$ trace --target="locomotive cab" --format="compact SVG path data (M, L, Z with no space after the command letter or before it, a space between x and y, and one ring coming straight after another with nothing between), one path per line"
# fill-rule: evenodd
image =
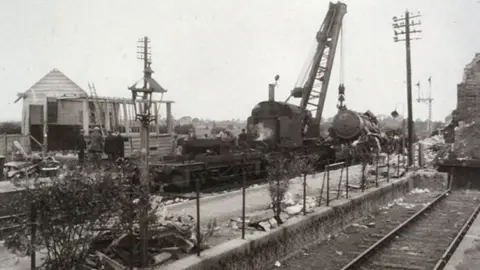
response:
M256 105L252 111L251 117L248 118L247 135L249 139L249 143L254 145L258 143L266 143L269 147L276 148L286 148L299 147L303 146L303 137L302 122L305 121L305 114L300 107L283 102L269 101L264 101Z

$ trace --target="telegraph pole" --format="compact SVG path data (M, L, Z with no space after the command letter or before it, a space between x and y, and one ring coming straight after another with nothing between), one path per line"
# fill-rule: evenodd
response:
M141 180L140 178L141 186L141 210L139 223L140 237L140 259L141 267L148 267L148 211L147 207L148 205L149 183L149 140L149 132L150 116L144 115L141 117L137 114L137 118L142 121L141 128ZM147 88L147 78L151 76L151 71L150 67L151 59L151 54L149 44L149 37L145 37L139 40L140 46L136 46L141 51L137 51L139 59L144 61L144 82L143 89ZM148 101L146 92L144 92L142 101L140 104L138 112L141 112L145 110Z
M410 41L413 39L421 39L418 37L412 38L411 35L412 34L421 32L421 30L417 30L410 28L421 24L420 21L415 22L413 19L422 16L418 13L414 15L407 10L406 10L404 15L399 18L393 16L393 24L395 37L394 38L395 42L405 41L406 47L406 60L407 82L407 92L408 114L408 139L409 143L408 148L408 165L411 166L413 165L414 156L413 145L413 133L414 129L413 116L412 92L411 63L411 56ZM404 35L404 38L401 39L397 36L401 36Z

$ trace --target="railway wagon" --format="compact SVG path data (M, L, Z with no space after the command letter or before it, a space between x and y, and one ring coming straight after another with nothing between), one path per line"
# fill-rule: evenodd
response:
M189 154L177 157L166 157L163 162L151 163L152 170L156 172L155 183L183 190L193 188L197 178L202 186L208 184L213 185L223 182L241 180L244 168L249 180L265 178L265 165L263 153L256 151L245 152L217 153L199 154L192 158Z

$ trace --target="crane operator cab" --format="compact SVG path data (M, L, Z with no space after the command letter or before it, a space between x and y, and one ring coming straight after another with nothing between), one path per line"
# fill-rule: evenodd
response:
M302 147L303 145L304 124L311 120L311 114L307 113L297 106L283 102L271 101L265 101L259 103L253 108L251 116L248 119L247 132L248 144L252 147L259 144L268 145L269 148L283 148Z

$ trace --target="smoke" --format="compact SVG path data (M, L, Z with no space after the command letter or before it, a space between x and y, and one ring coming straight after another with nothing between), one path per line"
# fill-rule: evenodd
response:
M264 124L262 123L257 123L259 124L255 125L256 133L257 131L258 137L254 140L259 141L263 141L268 139L273 135L273 131L271 129L264 127Z

